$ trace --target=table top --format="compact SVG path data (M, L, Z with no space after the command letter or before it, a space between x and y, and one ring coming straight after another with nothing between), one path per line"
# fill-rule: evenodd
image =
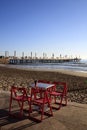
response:
M49 88L53 86L54 86L54 84L44 83L39 83L41 82L37 83L36 87L42 88L45 89ZM32 85L31 83L31 87L35 87L35 86L34 82Z

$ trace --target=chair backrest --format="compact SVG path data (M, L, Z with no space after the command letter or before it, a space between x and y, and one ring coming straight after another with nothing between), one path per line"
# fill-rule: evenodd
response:
M19 97L17 96L22 96L23 99L26 95L27 98L26 88L21 87L17 87L13 86L11 88L11 97L14 98Z
M31 90L31 98L36 99L37 95L39 95L40 92L38 87L32 87Z
M43 83L45 81L43 80L39 80L37 81Z
M67 86L66 82L62 82L58 81L60 82L53 82L56 86L56 91L60 92L65 95L67 94Z
M50 83L50 81L44 80L38 80L38 82L45 83Z
M34 86L31 90L31 96L32 100L41 99L42 97L43 101L47 99L46 92L47 91L41 88L35 87Z

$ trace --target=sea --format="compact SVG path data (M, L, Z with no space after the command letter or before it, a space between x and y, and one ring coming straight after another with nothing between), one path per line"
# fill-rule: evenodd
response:
M16 64L12 65L10 64L6 65L3 65L11 68L25 69L29 69L34 70L32 69L37 70L52 70L52 71L56 70L54 71L59 70L66 70L70 71L68 70L78 72L87 73L87 59L83 60L85 59L83 59L78 62L71 62L57 63L37 63L31 64L33 63L29 64L31 63L25 64L14 65Z

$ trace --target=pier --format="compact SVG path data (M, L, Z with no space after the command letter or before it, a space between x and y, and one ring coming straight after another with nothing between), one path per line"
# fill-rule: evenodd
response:
M76 57L68 56L69 55L62 56L61 54L57 57L54 56L54 53L52 54L50 58L48 58L46 53L43 53L43 55L39 57L37 57L37 53L36 52L34 56L31 51L30 55L26 56L25 57L24 52L22 52L22 56L18 57L16 54L16 51L14 51L14 55L13 56L9 55L9 52L7 51L3 52L6 54L0 55L0 63L3 64L36 64L51 63L58 63L71 62L75 63L80 61L82 59L80 57Z
M17 59L13 58L15 59L9 59L8 63L11 64L29 64L30 63L37 64L42 63L40 64L47 63L58 63L71 62L79 62L80 60L80 58L75 58L69 59L71 58L64 59L66 58L62 59L64 58L60 59Z

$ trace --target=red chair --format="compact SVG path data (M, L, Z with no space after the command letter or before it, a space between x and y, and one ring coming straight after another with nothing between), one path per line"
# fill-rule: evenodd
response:
M27 102L29 107L29 114L30 116L31 106L31 98L28 96L25 88L20 88L12 86L11 89L10 103L9 106L9 113L10 115L14 115L14 116L16 115L11 113L12 109L12 102L13 100L18 102L18 103L20 110L19 117L22 117L23 116L23 112L24 102L28 101Z
M52 109L52 107L51 107L47 93L47 91L43 89L36 87L31 89L31 94L32 102L34 106L38 106L39 108L39 109L35 111L38 111L41 115L41 119L37 119L33 117L31 117L35 120L42 121L43 119L44 114L47 114L49 116L53 116ZM49 110L48 114L45 110L45 106L46 104L49 109Z
M66 107L67 103L67 84L64 82L53 82L53 84L55 84L53 87L51 92L50 93L51 100L53 96L55 101L54 103L59 105L59 107L54 107L52 108L60 109L62 105L65 105Z

